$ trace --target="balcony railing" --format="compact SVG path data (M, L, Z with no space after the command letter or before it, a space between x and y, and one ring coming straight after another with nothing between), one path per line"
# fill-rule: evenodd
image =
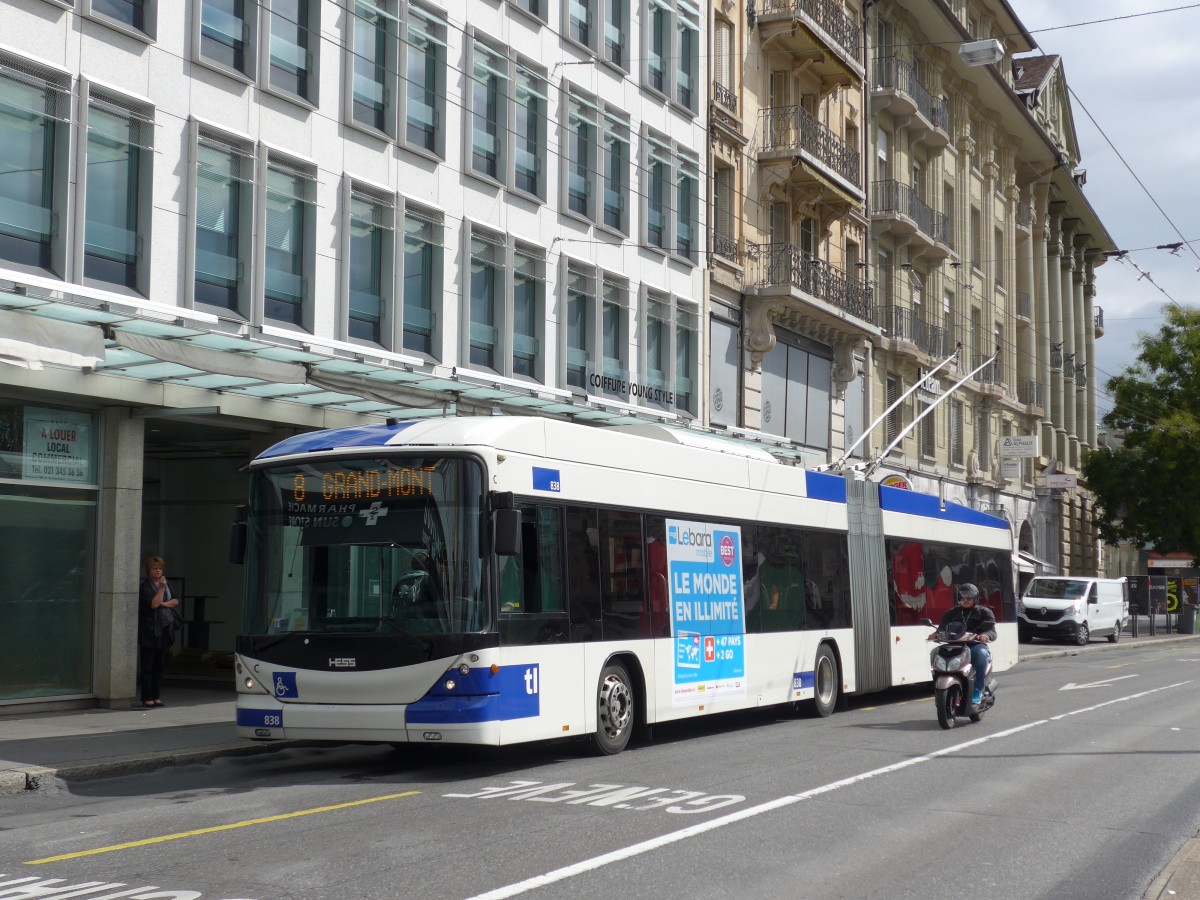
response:
M749 7L758 17L786 14L795 15L800 12L815 23L853 59L862 63L860 33L858 25L846 14L842 5L831 0L757 0L750 0Z
M713 233L713 251L716 255L734 262L738 262L738 244L736 239L732 237L718 233Z
M1016 295L1016 309L1017 315L1027 319L1032 320L1032 297L1029 291L1018 291Z
M1021 387L1020 398L1021 402L1028 406L1044 406L1043 391L1043 387L1041 383L1033 380L1025 380Z
M1003 385L1003 368L1000 360L996 359L992 363L976 373L975 378L979 383L998 386ZM989 356L977 354L972 356L971 369L972 371L982 365Z
M915 222L919 230L938 242L943 244L953 250L949 229L949 220L947 215L936 211L919 199L914 188L894 180L875 181L872 190L872 214L888 213L903 215Z
M747 283L752 286L767 287L786 285L817 298L863 320L871 321L872 288L866 281L850 277L843 271L791 244L783 243L766 244L749 244L746 248Z
M718 82L713 82L715 103L735 114L737 113L737 98L733 91L728 87Z
M923 322L915 310L894 306L879 306L876 311L875 324L886 330L887 335L891 338L905 341L912 344L929 356L941 359L950 353L950 335L943 327Z
M761 152L784 151L795 153L801 151L807 152L856 187L861 187L859 152L800 106L764 108L760 113Z
M917 77L915 70L908 62L894 57L876 58L875 65L876 84L880 87L900 91L913 98L920 113L935 127L945 131L948 125L947 105L945 99L933 96Z

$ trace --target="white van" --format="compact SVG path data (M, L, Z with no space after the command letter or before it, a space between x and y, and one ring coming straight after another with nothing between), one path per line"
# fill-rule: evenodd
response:
M1129 619L1128 599L1125 579L1110 579L1070 576L1037 576L1030 581L1018 605L1018 632L1021 642L1041 637L1072 639L1081 646L1087 644L1092 637L1106 636L1110 642L1116 643Z

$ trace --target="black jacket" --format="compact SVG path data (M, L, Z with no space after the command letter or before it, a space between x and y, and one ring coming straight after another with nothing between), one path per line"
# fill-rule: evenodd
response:
M996 622L994 615L990 609L976 601L974 607L968 611L965 607L958 606L946 612L937 628L944 633L949 625L961 622L967 631L986 636L989 641L994 641L997 637L995 626Z

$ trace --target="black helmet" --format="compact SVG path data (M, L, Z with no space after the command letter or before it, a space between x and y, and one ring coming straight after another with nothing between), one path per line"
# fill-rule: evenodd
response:
M957 587L957 593L960 599L971 599L977 603L980 597L980 592L976 585L972 583L963 583Z

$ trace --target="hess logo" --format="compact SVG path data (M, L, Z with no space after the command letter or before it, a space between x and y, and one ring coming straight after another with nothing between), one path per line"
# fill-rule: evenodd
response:
M338 657L334 658L329 658L328 662L329 668L352 668L356 667L356 658L348 657Z

